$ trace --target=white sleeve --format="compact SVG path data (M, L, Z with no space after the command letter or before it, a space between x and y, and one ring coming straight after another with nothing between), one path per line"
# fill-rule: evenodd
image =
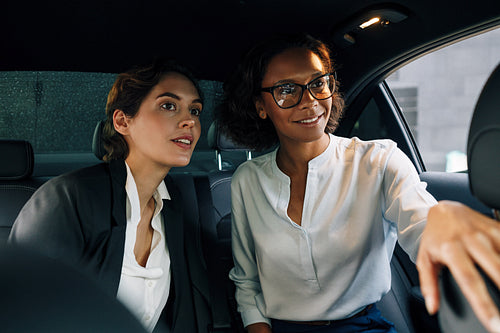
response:
M253 239L241 194L242 188L236 180L237 178L236 173L231 185L232 211L232 246L234 265L229 274L230 279L234 281L236 288L236 298L238 305L238 310L241 314L242 320L245 327L251 324L259 322L264 322L270 324L270 320L263 315L257 306L256 299L261 293L261 288L255 256L255 249Z
M385 205L384 218L397 224L398 230L398 240L401 246L408 254L414 263L416 260L420 239L427 220L428 209L437 203L433 196L426 189L426 183L421 182L415 167L409 159L401 150L395 147L389 153L384 172L383 186L385 201Z

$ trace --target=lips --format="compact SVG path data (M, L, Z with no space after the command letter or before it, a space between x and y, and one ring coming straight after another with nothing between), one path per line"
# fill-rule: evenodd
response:
M184 135L186 136L181 136L173 139L172 141L175 143L177 143L185 145L190 145L192 144L194 140L192 136L190 135Z
M319 118L319 116L316 117L307 119L299 121L297 122L301 123L306 124L312 123L318 120Z
M306 119L298 120L300 121L295 121L296 123L308 125L309 124L313 124L317 122L323 115L320 115L312 117Z

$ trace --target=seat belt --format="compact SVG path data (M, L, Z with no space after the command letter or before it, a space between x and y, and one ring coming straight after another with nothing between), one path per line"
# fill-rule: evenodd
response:
M195 177L195 186L198 199L199 214L202 234L202 245L207 265L208 279L209 283L210 305L213 321L208 330L209 333L214 333L235 332L231 324L232 323L227 294L228 282L228 277L223 268L220 261L221 253L221 248L218 242L218 237L211 192L208 177L204 176L202 177Z

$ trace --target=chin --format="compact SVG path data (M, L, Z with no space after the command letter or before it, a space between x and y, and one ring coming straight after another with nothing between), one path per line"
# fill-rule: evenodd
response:
M170 164L173 167L184 167L188 165L190 163L191 157L186 157L188 158L181 158L177 159Z

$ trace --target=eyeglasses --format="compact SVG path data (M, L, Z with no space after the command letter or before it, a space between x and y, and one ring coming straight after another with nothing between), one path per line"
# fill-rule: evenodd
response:
M261 89L261 91L271 93L276 103L280 108L285 109L292 108L300 103L306 88L314 99L321 100L325 100L333 95L335 90L336 74L334 73L328 73L316 78L305 85L294 83L286 83Z

